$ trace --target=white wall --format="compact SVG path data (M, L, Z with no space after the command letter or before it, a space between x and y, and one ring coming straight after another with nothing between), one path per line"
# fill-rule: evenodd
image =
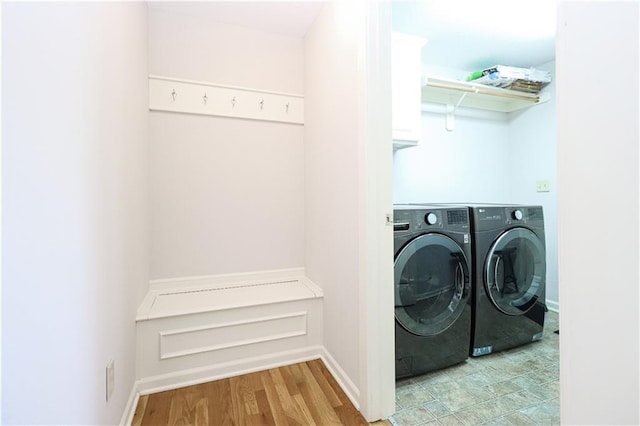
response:
M505 170L508 166L509 155L508 124L506 117L492 114L465 115L463 110L456 115L456 126L453 132L446 131L444 114L433 112L422 112L422 137L418 146L399 150L394 153L393 179L394 203L423 202L439 203L454 202L507 202L509 193L509 181L505 176Z
M557 45L558 95L558 202L559 258L561 346L561 415L563 424L639 424L639 375L638 312L639 305L638 236L639 226L638 205L639 127L639 29L640 13L638 1L587 2L561 1L559 5Z
M323 288L324 296L324 345L356 386L360 384L359 357L360 306L359 283L359 234L360 230L359 203L359 188L358 105L359 90L358 71L358 31L346 4L331 3L325 5L305 38L305 223L305 266L308 277Z
M297 125L205 116L149 112L151 155L151 276L156 279L301 267L304 263L304 128ZM302 38L279 35L213 21L215 14L202 14L203 9L193 4L162 3L149 6L149 73L163 76L292 93L304 93L304 51Z
M142 3L3 3L2 19L3 224L2 335L2 424L117 424L121 419L135 376L135 312L148 283L146 68L146 6ZM115 390L111 401L105 402L105 367L110 359L115 360Z
M557 146L556 89L555 60L535 67L552 73L552 82L542 90L549 93L550 98L548 102L517 112L511 113L511 121L509 127L509 162L508 179L510 187L509 199L512 203L535 205L542 205L544 210L547 265L546 288L546 298L552 308L558 309L557 215L557 159L556 150ZM549 180L551 192L536 192L536 180Z

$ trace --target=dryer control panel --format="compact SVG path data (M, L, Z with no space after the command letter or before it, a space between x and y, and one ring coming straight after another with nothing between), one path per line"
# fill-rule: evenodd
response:
M521 206L513 205L511 206L481 206L475 207L474 211L476 222L476 230L482 230L493 229L505 225L516 225L520 224L535 227L543 227L544 223L543 210L542 206Z
M506 224L519 224L517 223L528 224L531 226L543 226L543 214L541 206L517 206L513 207L505 207Z

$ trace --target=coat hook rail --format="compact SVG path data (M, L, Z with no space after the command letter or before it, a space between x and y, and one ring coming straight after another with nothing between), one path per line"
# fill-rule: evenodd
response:
M229 86L157 76L149 76L149 109L153 111L165 111L266 121L279 122L294 124L304 124L304 95L285 93L243 87Z

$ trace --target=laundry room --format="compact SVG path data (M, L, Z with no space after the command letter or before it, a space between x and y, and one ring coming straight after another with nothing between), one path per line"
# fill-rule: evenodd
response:
M555 56L555 5L551 2L539 5L524 18L519 11L503 11L499 14L485 12L482 5L467 7L463 10L433 2L397 2L393 8L393 31L424 38L424 44L420 52L422 68L420 76L424 79L431 77L465 81L470 73L499 64L549 72L550 83L535 95L544 99L510 112L502 112L492 106L498 96L485 95L485 105L465 107L465 89L448 90L449 101L441 101L442 96L430 103L431 92L422 91L419 138L414 147L405 141L394 141L393 195L395 203L429 202L434 203L496 203L542 205L544 211L547 259L547 300L553 309L558 310L557 269L557 210ZM461 103L452 114L446 111L454 108L461 99ZM448 120L453 122L451 129L446 129Z
M620 42L638 38L638 7L625 2L538 2L511 8L468 1L291 1L115 2L3 2L2 7L2 408L2 424L365 424L378 421L384 425L637 423L637 339L631 327L599 328L612 316L627 324L637 321L637 240L637 227L607 217L614 202L637 222L637 97L619 94L637 90L638 44ZM621 76L584 91L587 70L604 51ZM584 233L595 218L607 224L607 233ZM607 32L593 35L592 21L602 15ZM602 282L614 282L623 293L601 291ZM595 101L610 105L588 121ZM609 348L626 345L613 363ZM601 161L618 167L592 173ZM613 186L628 197L612 196Z
M524 14L512 8L493 8L479 2L460 8L456 3L428 2L395 2L392 7L393 139L393 194L395 206L395 259L397 412L391 417L397 425L434 421L470 424L501 422L516 424L559 424L559 368L557 240L555 53L556 10L553 2L541 3ZM469 223L450 222L465 206L471 206ZM500 217L508 226L487 226L492 217ZM442 282L455 283L445 291ZM450 258L474 260L448 262Z

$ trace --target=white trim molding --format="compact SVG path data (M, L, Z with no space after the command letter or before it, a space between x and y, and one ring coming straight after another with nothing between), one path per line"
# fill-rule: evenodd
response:
M278 315L202 326L191 327L175 330L159 331L160 349L160 356L161 360L236 347L307 335L307 311L289 314ZM189 341L197 342L197 345L188 345ZM231 339L227 334L232 333ZM217 344L212 342L224 342ZM273 330L279 331L274 334ZM238 334L242 338L237 338Z
M305 276L304 268L262 271L248 273L228 274L153 280L149 284L149 290L137 311L136 321L141 321L166 317L199 313L307 299L323 298L323 290Z
M118 425L124 426L128 426L132 424L138 404L140 398L140 394L138 390L138 382L134 382L124 411L120 421Z
M248 285L258 283L304 277L305 273L305 268L286 268L288 269L268 270L240 273L219 274L215 275L181 277L160 279L154 279L149 282L150 290L158 293L169 292L178 290L189 291L205 288L209 289L214 288L223 288L232 285Z
M178 371L144 378L136 382L137 390L140 395L145 395L179 388L237 376L284 366L321 358L321 346L303 348L236 360L219 364Z
M360 405L359 401L360 397L360 391L357 387L325 347L323 345L321 354L321 358L325 365L339 385L345 393L356 409L360 410Z

